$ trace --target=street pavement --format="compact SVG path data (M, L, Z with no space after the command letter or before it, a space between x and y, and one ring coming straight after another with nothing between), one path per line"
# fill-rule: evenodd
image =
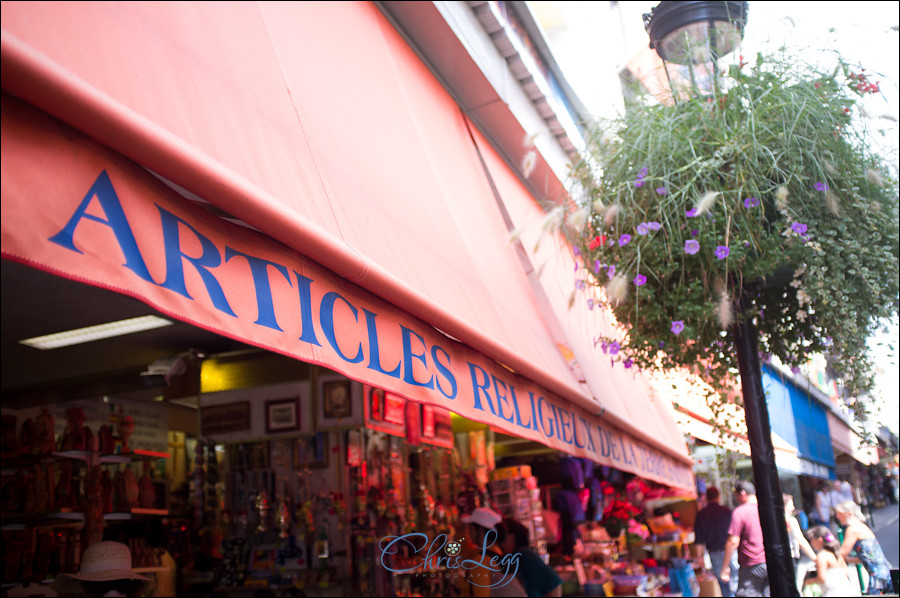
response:
M872 510L872 529L881 545L887 559L891 564L892 568L897 568L900 563L900 523L898 523L898 517L900 517L900 505L896 504L890 504L880 509Z

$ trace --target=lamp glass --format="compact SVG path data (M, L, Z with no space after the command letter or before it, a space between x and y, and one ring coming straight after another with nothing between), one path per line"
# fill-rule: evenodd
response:
M683 26L673 31L658 43L658 52L665 60L678 64L700 64L710 62L733 51L740 44L742 37L741 29L734 23L718 21L711 23L707 20Z

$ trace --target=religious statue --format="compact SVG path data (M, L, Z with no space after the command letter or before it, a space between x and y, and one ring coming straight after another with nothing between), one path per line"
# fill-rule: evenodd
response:
M35 419L35 437L34 454L50 454L56 450L55 433L55 422L54 418L46 408L42 408L40 413Z
M117 428L121 442L121 452L125 453L132 452L128 444L128 440L135 430L135 424L133 418L130 416L123 416L118 423Z
M82 534L82 552L92 545L102 540L104 524L103 497L103 490L101 482L103 472L101 466L97 465L92 468L88 478L85 494L84 514L85 518Z
M150 470L150 463L144 460L143 468L143 472L139 482L139 503L141 508L148 509L155 508L157 500L156 489L149 472Z
M78 450L90 450L92 447L86 445L85 430L84 423L86 418L83 409L76 407L70 407L65 411L66 419L65 429L61 438L59 447L61 451Z

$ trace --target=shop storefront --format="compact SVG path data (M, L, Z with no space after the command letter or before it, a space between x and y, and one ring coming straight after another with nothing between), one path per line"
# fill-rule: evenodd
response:
M205 377L227 361L237 368L248 359L214 356L188 366L199 382L179 399L196 408L195 443L187 445L176 435L146 457L182 463L190 497L160 497L141 515L158 516L179 499L192 509L179 528L205 531L195 542L216 566L196 565L186 582L220 587L299 586L329 594L360 588L373 596L398 591L397 571L374 565L378 538L413 531L453 533L459 493L486 491L494 465L477 448L477 435L465 449L476 469L471 483L454 455L460 451L450 414L625 476L663 494L694 497L692 464L667 402L639 373L612 368L592 340L610 322L595 310L569 303L576 281L573 257L529 224L543 218L533 188L561 188L558 180L524 182L373 3L193 4L51 5L15 3L3 5L2 202L3 258L140 300L160 314L264 350L280 367L267 379L204 391ZM126 454L120 433L110 452L94 442L98 455ZM77 558L49 567L73 569Z

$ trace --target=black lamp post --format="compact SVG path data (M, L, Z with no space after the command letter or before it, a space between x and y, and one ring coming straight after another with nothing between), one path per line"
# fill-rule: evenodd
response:
M763 537L771 596L799 596L790 549L781 486L776 467L769 417L763 389L758 349L758 331L750 320L734 324L730 332L734 340L742 385L745 415L751 450L751 459ZM727 1L678 1L664 0L643 17L645 28L650 38L650 47L655 49L664 62L687 65L711 62L715 73L717 59L731 52L740 43L747 18L747 2ZM744 288L744 302L750 289Z

